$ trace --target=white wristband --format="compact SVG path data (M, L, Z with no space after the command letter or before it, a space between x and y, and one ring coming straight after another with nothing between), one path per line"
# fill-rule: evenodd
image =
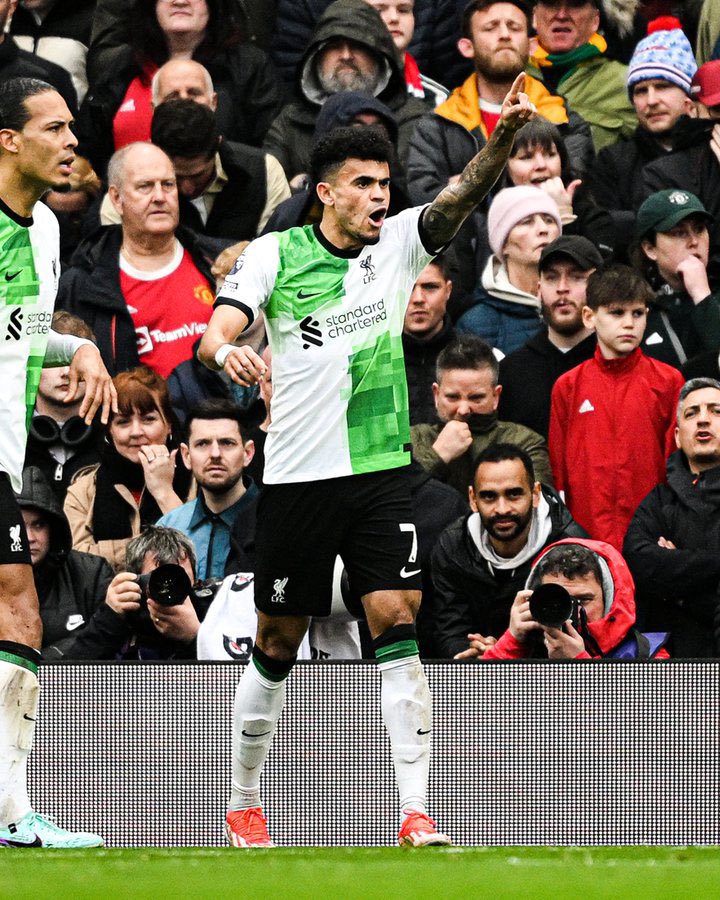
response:
M235 345L227 343L221 346L216 352L214 359L220 369L224 368L226 360L231 351L236 349Z

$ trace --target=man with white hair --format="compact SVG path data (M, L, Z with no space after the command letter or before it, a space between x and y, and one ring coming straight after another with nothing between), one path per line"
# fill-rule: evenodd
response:
M60 279L58 306L78 315L93 329L105 364L114 375L143 363L166 378L178 364L191 357L193 344L203 334L212 311L214 281L201 238L179 225L178 189L172 162L160 148L140 141L115 152L108 167L109 197L122 222L99 231L79 247L71 266Z

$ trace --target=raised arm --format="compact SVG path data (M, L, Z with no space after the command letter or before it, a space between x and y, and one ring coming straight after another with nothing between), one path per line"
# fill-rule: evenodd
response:
M458 182L444 188L425 211L423 217L423 228L426 235L437 248L445 246L456 234L467 217L486 196L497 180L504 168L511 150L515 133L535 115L535 108L523 91L525 76L522 72L516 78L503 103L501 117L487 144L466 166L460 175Z

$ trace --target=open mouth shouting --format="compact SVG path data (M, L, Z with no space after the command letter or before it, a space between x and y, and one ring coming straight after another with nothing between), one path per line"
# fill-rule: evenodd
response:
M370 213L369 218L371 222L376 228L380 228L384 221L387 214L387 207L383 206L377 208Z

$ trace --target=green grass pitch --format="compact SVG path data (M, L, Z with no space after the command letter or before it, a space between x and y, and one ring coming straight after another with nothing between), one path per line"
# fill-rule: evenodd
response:
M385 900L445 900L449 898L579 898L585 900L596 898L679 898L720 898L720 847L672 848L668 847L506 848L428 848L421 850L386 848L283 848L249 851L226 849L113 849L88 851L0 850L0 897L15 900L50 898L143 898L183 900L236 897L240 900L302 898L381 898Z

